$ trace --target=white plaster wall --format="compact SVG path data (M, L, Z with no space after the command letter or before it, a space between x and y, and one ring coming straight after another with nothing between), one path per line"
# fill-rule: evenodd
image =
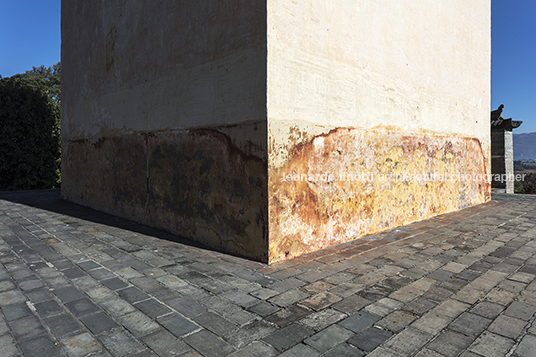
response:
M70 104L75 108L75 115L65 115L63 130L70 137L98 137L102 132L118 130L123 132L164 130L169 129L187 129L237 124L250 121L265 120L265 75L257 69L265 67L265 51L244 50L222 59L188 69L178 69L176 74L165 75L129 88L109 92L105 91L94 96L90 93L76 97ZM221 72L221 68L228 69Z
M268 0L268 27L267 102L269 126L270 164L277 168L285 161L292 127L300 128L303 141L337 127L373 127L379 125L397 126L408 131L423 129L478 138L482 144L485 156L489 159L490 54L490 0L467 1L463 0L308 0L301 1Z
M82 0L65 2L62 7L62 68L63 82L62 135L67 139L80 137L97 139L102 135L129 132L210 127L266 120L266 9L262 3L231 0L214 2L207 0L187 2L167 1L125 1L107 2Z

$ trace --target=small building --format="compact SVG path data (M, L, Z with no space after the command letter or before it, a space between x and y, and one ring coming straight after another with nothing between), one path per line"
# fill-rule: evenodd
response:
M514 172L513 135L512 130L519 127L524 122L511 119L513 118L506 119L502 117L504 105L501 104L498 109L491 112L491 162L492 178L491 182L493 191L505 193L514 193Z

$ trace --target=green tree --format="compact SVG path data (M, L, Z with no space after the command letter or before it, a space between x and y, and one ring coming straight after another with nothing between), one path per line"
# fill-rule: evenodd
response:
M50 67L35 67L30 71L7 78L0 78L0 190L12 190L39 189L59 187L60 181L60 102L61 98L60 81L60 63Z
M519 194L523 194L524 192L524 187L522 182L520 181L515 181L514 184L514 193Z
M530 173L525 176L525 177L523 181L516 181L514 184L514 191L515 193L526 194L536 194L536 173Z
M40 78L44 80L44 82L39 83L45 86L41 88L44 89L48 97L55 103L59 106L61 99L61 66L60 62L59 62L50 67L46 67L42 65L39 67L33 67L32 70L27 71L23 74L18 74L13 77L21 76L29 78L33 78L37 79Z

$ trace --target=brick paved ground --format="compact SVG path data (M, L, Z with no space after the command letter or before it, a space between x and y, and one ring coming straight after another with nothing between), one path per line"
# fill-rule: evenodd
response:
M536 198L497 194L490 203L421 222L271 266L258 263L198 247L169 234L61 201L57 190L0 194L0 355L5 356L276 356L427 356L536 356L536 219Z

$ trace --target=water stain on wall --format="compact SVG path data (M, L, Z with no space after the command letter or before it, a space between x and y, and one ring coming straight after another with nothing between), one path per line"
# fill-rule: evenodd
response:
M267 175L266 161L254 155L247 154L233 143L229 137L215 130L200 129L194 130L143 132L124 134L117 133L104 136L93 142L86 139L64 141L63 163L65 170L62 194L65 199L175 233L221 250L266 262L268 258L267 221Z
M281 167L269 169L270 262L286 259L358 238L365 235L488 201L490 197L490 186L486 177L486 162L478 139L425 131L414 133L408 133L396 128L379 127L372 129L336 129L293 147L286 163Z
M280 168L268 167L266 156L255 154L264 150L245 141L239 147L228 133L210 129L120 133L110 131L95 140L79 139L64 141L62 165L64 169L62 194L65 199L175 233L221 250L266 262L286 259L358 238L364 235L488 201L491 190L486 179L486 163L480 143L477 139L429 132L407 133L399 129L382 127L373 129L336 129L290 146L288 159Z

